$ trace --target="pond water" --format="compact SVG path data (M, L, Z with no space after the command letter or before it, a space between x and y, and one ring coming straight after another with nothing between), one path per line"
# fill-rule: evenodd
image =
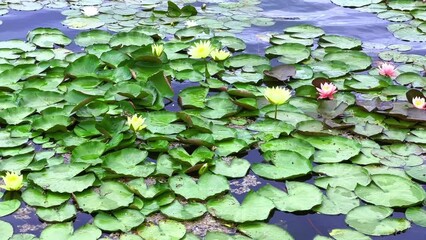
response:
M362 12L352 9L339 7L326 0L277 0L271 1L263 0L261 6L264 10L262 15L272 18L276 21L275 25L268 27L252 27L243 31L238 37L244 40L247 45L246 53L262 54L268 43L261 39L268 33L281 32L284 28L301 24L311 24L322 28L327 33L355 37L360 39L365 43L386 44L403 44L412 46L410 53L426 55L426 45L418 43L406 42L396 39L387 29L388 21L377 18L375 14ZM6 16L0 16L0 20L4 22L0 27L0 40L19 39L25 39L28 32L37 27L46 27L57 28L73 39L80 31L68 29L60 23L64 18L60 10L49 10L35 11L10 11ZM267 221L281 227L286 230L296 239L312 239L317 235L326 236L333 228L348 228L344 221L345 215L333 216L322 215L311 212L306 212L295 214L278 211L273 211ZM30 219L24 216L27 214L23 211L0 219L14 224L15 230L20 229L38 236L44 227L34 214L30 212ZM411 228L399 234L381 237L372 237L372 239L382 240L421 240L425 238L426 234L425 228L412 224ZM248 187L255 190L268 183L282 189L286 185L282 182L268 180L258 177L258 183ZM77 228L92 221L92 216L79 212L73 225ZM258 163L264 160L259 150L252 150L244 158L253 163ZM173 84L173 88L178 91L195 84L187 82ZM180 110L176 97L173 102L166 106L167 110L176 111ZM366 49L367 53L376 58L376 54L381 50L374 49ZM72 44L66 48L77 52L81 50L77 45ZM403 211L395 211L394 217L404 217ZM243 200L246 194L235 194L239 202ZM313 179L303 179L307 182L312 183Z

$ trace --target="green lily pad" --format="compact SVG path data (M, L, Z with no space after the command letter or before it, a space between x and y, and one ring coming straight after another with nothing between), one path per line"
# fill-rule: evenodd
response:
M64 193L57 193L44 190L38 187L30 187L32 188L27 188L22 194L22 198L26 204L36 207L43 207L47 208L60 205L61 204L65 202L70 198L70 194Z
M359 232L349 229L333 229L330 233L329 231L330 236L331 236L336 240L350 240L354 239L365 240L371 240L371 238Z
M182 239L184 236L186 232L185 226L182 224L178 222L171 220L165 220L159 222L158 225L154 225L142 226L137 229L138 234L143 238L146 239L171 240L178 239Z
M92 31L82 32L77 35L74 40L76 44L82 47L85 47L90 46L96 44L108 44L112 36L111 34L105 31L99 30L90 30Z
M327 176L320 176L315 179L315 185L325 189L330 186L331 187L341 187L345 188L349 190L354 190L357 185L367 186L371 180L368 171L361 167L356 165L341 163L337 164L323 164L315 166L313 170L317 173L322 174Z
M0 161L0 170L5 171L15 171L19 172L23 170L28 167L33 160L34 158L34 154L32 153L27 153L29 154L16 155L6 159L2 159L2 161Z
M278 60L283 63L290 64L298 63L310 57L310 49L305 46L301 44L295 43L284 43L284 44L273 46L266 49L265 52L266 54L274 56L281 56Z
M227 177L234 178L239 178L244 177L247 173L248 169L250 168L250 164L248 160L237 158L233 159L229 161L221 160L216 160L214 165L212 169L211 170L213 173Z
M11 124L13 125L18 124L26 120L25 119L25 118L32 114L35 110L34 108L24 107L15 107L13 108L8 108L1 110L0 111L0 118L4 120L7 124Z
M260 145L260 149L264 152L270 151L274 151L287 150L296 152L308 159L313 155L315 151L314 147L307 142L301 139L291 138L280 138L282 139L277 139L269 141Z
M9 200L0 202L0 217L6 216L13 213L14 212L20 207L21 203L20 201L16 199L11 199L13 200Z
M13 234L13 228L11 224L7 222L3 221L0 220L0 240L7 240L11 238Z
M321 205L315 207L314 210L323 214L334 215L342 214L346 214L352 209L359 206L360 202L356 195L351 191L342 187L328 187L327 189L326 196L324 196Z
M422 187L415 183L411 181L401 177L393 175L385 174L379 174L371 176L372 181L369 185L365 186L358 185L355 189L355 193L363 200L372 204L385 206L390 207L405 207L414 205L421 202L426 198L426 194Z
M406 168L405 170L406 174L415 179L422 182L426 182L426 165L422 165Z
M111 47L126 46L140 46L152 44L154 43L153 39L149 36L143 33L134 31L130 31L132 32L122 32L115 35L111 38L109 43Z
M204 108L205 104L204 103L209 90L208 88L198 87L188 87L190 88L186 88L179 93L179 97L182 107L187 108Z
M161 212L170 218L176 219L179 220L191 220L202 216L207 210L205 206L203 204L194 202L194 203L181 204L180 202L176 200L170 204L166 206L161 207Z
M294 182L286 181L286 192L278 189L269 184L259 189L258 193L265 197L266 197L273 201L277 209L281 211L293 212L298 211L305 211L309 210L318 205L322 203L322 194L320 190L316 187L310 184L298 182Z
M242 232L253 239L257 239L280 240L293 240L294 238L286 231L279 227L275 225L258 222L256 223L257 222L253 223L245 223L238 226L238 230Z
M359 39L349 37L334 35L325 35L320 38L320 42L319 43L321 47L335 47L343 49L351 49L361 47L362 43ZM357 0L345 0L348 1L354 2ZM362 2L364 0L362 0L358 2ZM370 1L372 0L368 0L366 1Z
M322 136L320 137L303 137L303 139L319 150L314 155L314 161L320 163L332 163L347 160L354 156L358 155L361 149L361 145L357 142L353 140L344 137L336 136Z
M377 236L389 235L406 230L410 227L410 223L404 219L391 218L393 211L392 209L387 207L381 206L374 206L368 205L366 206L362 206L352 209L347 215L345 221L349 226L353 228L362 233L370 235Z
M225 61L225 66L228 67L235 68L239 68L248 66L252 66L269 65L269 60L263 57L257 55L245 54L241 54L239 55L233 56L229 58Z
M109 181L107 182L103 182L100 188L96 188L88 189L80 193L75 193L75 198L79 206L82 210L90 213L96 211L105 210L103 211L114 210L121 207L126 207L132 203L134 198L133 193L128 190L122 183Z
M73 227L71 222L53 224L47 227L41 232L40 236L40 240L47 240L51 239L64 240L79 240L77 239L86 240L95 240L99 238L102 234L101 230L100 230L92 225L87 224L74 231Z
M186 150L184 148L180 147L169 150L169 152L170 156L183 162L187 162L188 163L192 166L200 162L203 162L212 158L214 154L214 153L207 148L203 146L201 146L196 149L192 154L188 154Z
M139 178L131 181L127 183L128 187L134 192L144 198L153 198L160 194L161 194L169 190L170 190L168 184L164 183L157 183L153 185L148 185L143 178Z
M104 25L104 22L95 17L77 17L73 18L69 18L61 22L63 24L72 29L82 30L93 29L101 27Z
M250 238L240 235L230 235L220 232L208 232L204 239L207 240L249 240Z
M407 209L405 213L407 219L416 224L423 227L426 227L426 209L421 207L411 207Z
M256 192L249 192L246 196L243 202L240 204L237 199L231 195L225 195L217 199L213 199L207 202L207 208L209 213L216 217L224 220L229 221L240 223L251 221L264 220L268 217L271 210L275 207L272 201Z
M324 32L321 28L311 25L305 24L302 24L290 27L289 27L284 30L285 32L291 34L292 37L301 38L316 38L321 36L325 33Z
M143 223L145 219L144 215L137 210L131 209L122 209L113 211L110 215L104 212L101 212L96 215L94 219L94 225L101 229L105 231L111 232L120 230L124 232L127 232Z
M63 222L71 219L75 217L77 213L76 207L72 204L62 204L62 205L54 207L46 208L37 208L36 213L38 217L45 221L50 222Z
M349 66L350 71L358 71L367 69L372 64L372 60L371 57L366 54L362 52L357 51L345 50L347 51L332 52L325 55L324 58L325 61L339 61L343 62Z
M264 154L265 159L273 164L254 163L251 167L254 173L262 177L269 179L289 179L299 177L306 175L312 171L312 164L310 160L304 157L298 153L291 151L282 150L280 151L269 151Z
M107 168L119 174L136 177L146 177L155 171L155 165L150 163L140 164L144 161L147 156L147 152L143 151L133 148L127 148L119 151L108 154L103 157L103 165Z
M183 174L178 175L174 176L169 179L169 183L171 188L175 193L180 195L188 199L197 199L204 200L210 197L225 191L229 189L229 183L225 177L213 174L207 172L200 177L197 182L187 175Z
M47 189L53 192L66 193L73 193L82 191L87 188L91 186L95 180L94 174L90 173L83 175L76 176L87 168L87 164L75 163L70 165L62 164L53 166L40 172L33 172L28 175L28 179L32 181L36 184L44 189Z
M314 72L318 72L322 73L326 75L330 78L335 78L343 76L349 73L350 71L350 66L343 62L339 61L323 61L321 62L317 62L313 64L310 65L310 66Z

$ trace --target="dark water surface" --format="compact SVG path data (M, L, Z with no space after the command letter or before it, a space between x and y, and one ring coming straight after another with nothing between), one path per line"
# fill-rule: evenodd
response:
M311 24L323 28L327 34L335 34L359 38L364 42L389 45L394 44L405 44L413 47L411 53L426 54L426 45L417 43L404 42L395 38L386 28L389 22L378 18L373 14L360 12L352 9L342 8L334 5L328 0L264 0L262 4L264 15L275 19L276 25L269 27L255 27L245 30L239 37L245 40L248 46L247 52L263 54L265 46L269 45L258 37L269 32L282 32L284 28L300 24ZM313 239L315 235L327 236L332 229L339 228L348 228L344 222L345 216L330 216L313 213L295 214L273 211L268 221L285 229L297 240L308 240ZM26 12L12 11L8 14L0 17L3 23L0 27L0 40L19 39L25 39L28 32L36 27L49 27L61 29L67 36L74 38L79 31L68 29L60 23L66 18L57 10L42 10L34 12ZM43 227L35 214L30 214L31 219L23 219L16 213L0 219L8 222L14 225L16 233L25 229L27 233L39 235ZM412 227L403 233L392 236L378 237L372 237L372 239L383 240L426 240L426 230L412 223ZM83 213L79 213L73 225L77 228L91 221L91 215ZM263 158L258 150L252 150L245 158L252 163L262 162ZM284 189L284 183L257 178L260 184L250 187L255 190L268 183ZM177 83L173 85L177 92L193 83ZM178 105L174 102L167 106L168 110L179 111ZM71 44L68 48L74 51L81 51L79 47ZM396 212L393 217L404 217L404 213ZM245 194L236 194L237 197L241 202ZM365 50L371 54L375 54L379 50ZM28 224L38 226L38 228L25 228ZM305 181L312 182L312 178Z

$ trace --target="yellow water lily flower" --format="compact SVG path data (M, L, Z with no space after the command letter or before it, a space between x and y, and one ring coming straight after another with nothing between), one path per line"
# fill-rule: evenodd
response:
M188 51L188 55L189 54L191 58L198 59L203 59L208 57L213 50L213 48L210 42L211 41L201 41L197 43L195 43L195 46L191 46Z
M2 188L8 191L16 191L20 190L23 186L23 176L15 173L13 172L8 172L7 171L6 176L2 177L3 180L5 185L0 185L0 188Z
M267 87L264 93L265 98L272 104L277 105L281 105L288 101L290 99L291 95L291 91L285 88L281 87L273 87L271 88Z
M154 44L151 46L152 50L152 54L157 57L160 57L162 54L164 49L164 45L160 45Z
M136 132L141 130L147 127L144 123L146 119L141 117L142 116L137 116L136 114L131 117L128 117L127 122L127 123L132 130Z
M224 50L220 50L214 49L210 54L212 58L216 61L222 61L228 58L231 54L230 52Z

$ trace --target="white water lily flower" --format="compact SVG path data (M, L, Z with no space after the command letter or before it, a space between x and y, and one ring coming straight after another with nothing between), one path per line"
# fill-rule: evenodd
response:
M84 15L88 17L90 17L95 16L99 14L99 11L97 7L95 6L86 6L82 8L81 9L81 10L83 14Z
M185 24L187 28L196 26L199 24L195 23L197 22L193 20L189 20L185 22Z

